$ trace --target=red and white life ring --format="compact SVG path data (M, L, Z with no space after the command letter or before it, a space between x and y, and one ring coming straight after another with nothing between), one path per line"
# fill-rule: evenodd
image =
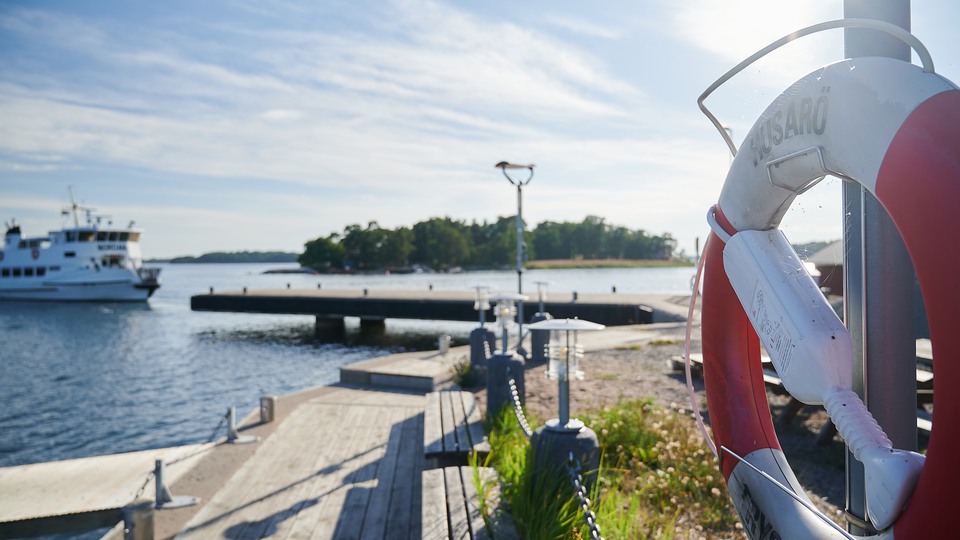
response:
M38 248L34 247L32 250L31 254L33 259L35 260L39 258L40 253Z
M960 252L949 243L960 231L960 224L952 221L960 205L960 90L949 81L905 62L883 58L860 58L826 66L806 76L784 91L757 120L732 164L714 214L722 235L712 234L706 248L702 309L702 341L707 399L716 446L727 448L806 499L782 452L772 424L762 374L759 345L793 347L805 338L802 327L793 337L772 317L758 335L754 322L765 301L792 288L793 279L751 281L754 270L743 272L744 253L761 253L783 235L776 229L794 198L818 178L828 174L858 182L876 196L900 231L917 273L928 316L938 386L949 390L935 392L932 434L923 467L884 520L882 538L934 538L953 528L953 499L960 480L960 393L949 389L960 380L960 338L955 325L960 288L955 275L960 266ZM725 452L720 452L721 468L750 538L841 538L840 534L754 470ZM831 376L841 379L852 376L839 370ZM806 360L796 356L788 359L799 365Z

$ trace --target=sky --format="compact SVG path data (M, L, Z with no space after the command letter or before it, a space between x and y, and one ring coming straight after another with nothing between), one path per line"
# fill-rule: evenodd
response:
M334 0L138 1L5 1L0 4L0 221L15 219L29 236L60 228L70 185L77 200L124 224L132 220L146 231L141 244L146 258L246 250L302 252L304 243L357 224L397 228L435 217L482 222L517 214L516 190L494 165L501 161L536 164L534 178L523 190L523 216L530 226L545 221L578 221L595 214L611 224L676 237L679 248L691 255L709 232L704 216L719 194L731 157L718 133L697 107L697 96L730 68L768 43L805 26L843 17L843 1L723 0L572 1ZM832 30L788 44L721 87L706 103L740 143L759 114L779 93L808 72L843 58L843 30ZM914 0L911 12L912 31L932 53L938 74L960 82L960 5L952 0ZM840 181L828 179L796 201L782 227L793 243L841 237Z

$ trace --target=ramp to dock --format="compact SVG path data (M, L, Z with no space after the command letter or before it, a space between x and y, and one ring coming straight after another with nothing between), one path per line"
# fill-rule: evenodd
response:
M259 447L246 463L188 523L177 538L190 539L223 538L333 538L375 538L420 536L423 393L379 392L338 387L330 392L300 404Z
M173 482L191 467L213 443L177 447L0 468L0 538L6 538L88 530L116 525L122 518L122 509L139 498L153 499L155 494L154 473L156 459L167 463L166 482Z

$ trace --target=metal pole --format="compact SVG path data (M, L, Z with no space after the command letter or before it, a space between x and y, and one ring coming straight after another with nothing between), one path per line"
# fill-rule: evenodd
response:
M516 222L517 244L517 258L518 294L522 294L523 253L523 231L522 208L522 183L517 183L517 217ZM523 310L524 304L523 300L518 300L518 341L517 352L523 351L522 343L523 337L523 327L524 315Z
M844 274L845 318L854 346L853 388L862 398L895 447L910 450L916 449L916 424L910 403L915 402L915 355L913 295L914 271L903 242L892 221L875 197L857 183L846 183L843 188L845 216L845 251ZM910 61L911 53L907 45L880 32L864 29L846 29L844 35L845 55L850 58L869 56L883 56ZM844 17L849 18L869 18L886 21L910 31L910 0L844 0ZM847 511L862 520L866 514L862 465L848 451L847 460ZM867 534L861 527L849 525L849 532L856 534Z
M571 349L570 338L570 331L564 332L566 341L565 352L565 366L564 371L559 378L559 384L558 388L559 398L559 428L565 428L569 422L569 391L570 363L569 361Z

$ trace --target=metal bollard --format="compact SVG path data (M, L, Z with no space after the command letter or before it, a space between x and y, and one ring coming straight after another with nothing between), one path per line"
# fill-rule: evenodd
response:
M229 407L227 415L227 443L234 444L245 444L259 441L259 437L248 435L240 435L236 423L236 414L235 407Z
M273 422L275 419L278 402L279 398L273 394L269 396L262 396L260 399L260 419L261 423L266 423Z
M438 340L438 350L440 354L445 356L449 351L451 340L451 336L447 335L441 335Z
M165 466L163 460L156 460L154 473L155 481L155 498L154 509L170 509L199 504L200 498L191 496L173 496L165 483Z
M122 511L124 526L124 540L154 540L154 503L150 501L143 501L141 502L135 502L123 508Z

